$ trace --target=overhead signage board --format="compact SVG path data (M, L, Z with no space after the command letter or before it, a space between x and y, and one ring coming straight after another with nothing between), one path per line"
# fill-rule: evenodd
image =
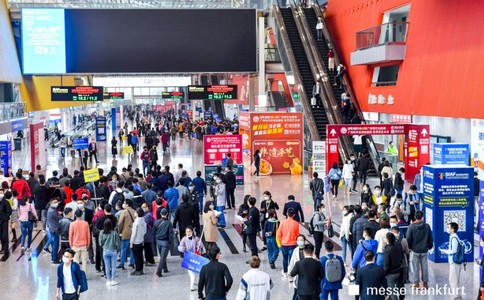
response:
M104 96L103 87L97 86L51 86L51 100L54 101L102 101Z
M103 95L103 99L106 100L112 100L125 99L125 95L124 92L104 92Z
M204 99L213 100L230 100L237 99L238 96L237 91L237 85L193 85L188 87L188 96L189 100L206 100Z
M231 153L232 158L236 164L243 164L242 149L242 135L204 135L204 165L215 165L222 164L223 160L226 158L228 153Z
M180 99L184 99L185 95L185 93L184 92L174 91L172 92L162 92L162 99L174 99L172 100Z
M405 126L397 124L398 125L384 124L358 124L358 126L346 125L333 125L332 123L329 133L329 137L333 137L343 135L388 135L393 134L397 135L401 134L405 134Z
M447 143L436 143L434 146L433 164L450 165L469 165L470 159L470 155L469 144Z

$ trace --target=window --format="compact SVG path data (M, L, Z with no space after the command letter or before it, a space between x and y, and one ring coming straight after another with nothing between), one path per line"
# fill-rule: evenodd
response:
M373 75L372 86L387 86L396 85L397 80L398 76L399 65L393 65L389 66L375 67Z

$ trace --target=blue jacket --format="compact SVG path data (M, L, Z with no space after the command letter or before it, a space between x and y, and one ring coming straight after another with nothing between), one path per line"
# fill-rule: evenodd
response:
M197 176L197 177L192 180L192 181L195 186L195 190L199 193L201 194L206 193L207 187L206 188L206 183L202 178Z
M287 217L287 212L289 208L292 208L293 209L295 214L294 216L294 220L298 222L304 222L305 220L303 211L299 202L293 201L287 201L289 202L285 203L283 210L283 215Z
M332 258L336 256L336 257L340 262L343 274L342 278L340 281L336 282L328 282L325 276L321 282L321 290L331 290L342 289L342 280L343 280L346 273L344 263L341 257L332 253L321 257L320 260L323 270L323 274L327 274L325 272L325 266L326 262L328 259L328 257Z
M80 265L72 261L71 266L71 274L73 282L74 287L76 290L76 292L79 288L81 279L81 272ZM58 266L57 273L57 287L61 289L63 294L64 292L64 286L63 269L64 263L63 263Z
M131 139L131 144L136 145L139 143L138 137L135 135L133 135Z
M368 250L372 251L375 255L376 258L376 256L378 247L378 243L375 239L371 239L369 240L365 240L359 243L354 254L352 264L352 269L356 269L358 264L358 268L365 267L366 263L364 255L365 251ZM366 250L362 247L365 246Z
M170 187L164 192L164 196L167 201L170 208L170 210L174 210L178 207L179 191L174 188Z

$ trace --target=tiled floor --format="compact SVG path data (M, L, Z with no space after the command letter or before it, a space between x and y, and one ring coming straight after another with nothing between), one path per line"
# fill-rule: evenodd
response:
M189 280L187 272L180 267L181 259L177 257L169 257L168 266L170 273L162 278L154 276L155 268L145 268L146 275L139 277L131 277L128 271L119 271L117 278L119 285L115 287L106 287L105 282L94 269L93 265L88 266L89 291L82 295L81 299L171 299L176 300L197 299L197 293L189 291ZM55 299L56 267L50 264L50 256L42 254L37 255L35 250L23 256L20 255L20 247L15 247L10 258L5 262L0 263L0 299ZM302 203L307 220L309 220L312 209L312 202L309 192L309 181L307 176L276 176L255 178L246 173L245 185L236 189L236 200L238 206L246 193L259 198L266 189L273 193L273 198L281 205L286 201L287 195L292 194ZM218 243L223 253L221 261L227 264L234 279L234 284L227 297L234 300L241 276L248 268L245 262L249 255L242 252L242 239L234 227L234 211L228 210L226 216L228 225L225 231L229 239L237 247L239 254L232 254L226 241L220 235ZM203 147L201 142L177 139L173 144L169 154L164 155L160 164L175 167L177 163L183 163L189 174L193 174L198 170L202 170L203 158L202 153ZM261 253L262 269L270 274L274 282L274 287L271 299L292 299L293 288L291 283L281 277L282 257L276 262L277 270L271 270L267 262L267 253ZM476 299L479 269L474 265L467 265L467 271L462 273L461 281L468 293L462 299ZM72 170L79 166L79 161L74 161L69 157L64 160L59 159L59 149L47 149L48 157L48 174L65 166ZM332 215L338 232L341 217L340 208L346 204L355 203L359 200L356 195L348 196L341 195L338 200L328 202L327 208ZM441 285L448 283L448 264L435 264L430 262L430 286ZM101 151L99 167L107 168L114 164L120 168L131 162L135 165L139 162L136 157L130 160L125 156L115 161L105 151ZM14 169L21 167L29 169L29 156L28 147L24 143L24 151L14 153ZM32 249L41 249L44 233L36 231ZM439 299L443 296L407 296L407 299ZM348 289L346 286L340 293L340 299L354 299L348 295ZM308 234L307 229L301 226L301 233ZM105 146L99 143L98 147L105 150ZM335 243L340 244L338 239L334 238ZM452 299L448 295L443 299Z

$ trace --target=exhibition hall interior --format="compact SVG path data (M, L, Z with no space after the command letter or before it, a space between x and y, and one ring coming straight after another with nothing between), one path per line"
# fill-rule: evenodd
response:
M484 114L480 108L481 71L484 67L484 35L476 28L484 28L484 2L478 0L444 2L437 0L65 0L0 0L0 265L2 298L23 299L176 299L239 300L294 299L484 299L483 261L484 229Z

